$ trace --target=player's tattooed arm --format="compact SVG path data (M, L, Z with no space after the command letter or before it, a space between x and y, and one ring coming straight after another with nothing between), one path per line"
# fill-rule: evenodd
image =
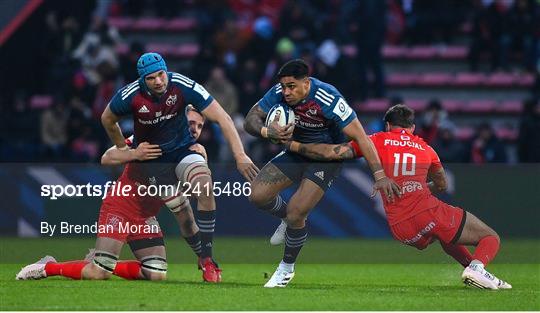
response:
M429 188L432 193L438 193L446 191L447 187L447 182L446 175L444 169L442 167L437 170L433 171L430 170L428 173L428 177L431 181L427 184Z
M261 131L264 126L264 124L266 117L266 113L260 108L258 104L255 104L250 110L245 118L244 124L244 128L247 132L253 136L258 137L264 137Z
M347 160L356 158L356 154L351 144L350 143L336 144L305 144L294 141L286 143L286 146L289 150L300 154L312 159L317 160L326 161L330 160L335 161Z

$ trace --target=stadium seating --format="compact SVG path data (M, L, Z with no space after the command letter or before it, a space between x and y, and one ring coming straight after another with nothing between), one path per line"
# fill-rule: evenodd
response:
M457 73L453 82L454 86L459 87L471 87L479 85L486 79L486 75L482 73L481 73L460 72L462 73Z
M401 94L404 90L405 102L418 112L423 111L431 98L439 98L444 109L451 114L453 121L460 125L456 130L456 136L462 140L469 140L473 135L475 122L470 122L485 116L511 122L508 127L497 127L497 133L503 140L515 140L517 136L516 126L517 118L522 111L522 100L515 94L530 88L535 82L532 74L497 72L491 73L467 71L468 46L460 45L384 45L381 51L386 65L388 94ZM180 64L177 62L188 62L198 54L201 48L190 32L198 27L197 20L189 16L168 19L152 17L131 18L127 17L109 17L109 23L117 28L129 42L129 38L147 38L145 48L149 51L155 51L170 59L172 64ZM389 103L388 99L369 99L363 102L353 103L354 109L370 116L381 115L388 107ZM345 56L353 58L357 55L357 47L353 44L341 45L341 53ZM121 54L127 54L129 47L124 43L116 49ZM507 90L515 95L500 97Z
M409 47L405 46L385 45L382 50L383 56L386 60L398 59L421 60L443 59L446 60L462 60L466 58L468 52L468 48L464 46L444 46L440 47L432 46L415 46Z
M523 105L521 101L511 100L501 102L496 108L495 106L495 111L497 112L509 114L518 114L522 112L523 106Z
M471 139L475 132L474 128L472 127L466 126L464 127L460 127L455 130L455 135L458 140L462 140L462 141Z
M517 100L507 100L498 102L494 100L487 99L481 100L471 100L467 101L447 99L441 101L443 108L448 112L454 114L479 115L477 114L490 115L502 114L507 115L519 115L522 111L522 102ZM367 113L380 114L384 113L389 106L389 100L385 99L370 99L362 103L357 103L353 106L357 111ZM404 99L406 104L418 112L423 111L427 106L429 100L423 99Z
M492 100L472 100L467 103L461 107L461 112L471 113L482 114L486 114L490 113L494 111L496 106L496 102Z
M500 72L489 74L462 72L454 74L443 72L429 72L420 74L410 73L390 73L387 78L387 84L391 87L450 87L473 88L531 88L534 82L534 78L532 74L520 74L504 73Z
M196 56L199 52L200 48L198 44L194 43L188 43L176 45L172 44L164 43L149 43L145 45L145 50L149 51L153 51L159 53L165 57L180 58L192 58ZM122 44L117 47L117 52L122 55L128 53L129 50L129 46L125 44Z
M50 95L34 95L30 98L29 103L31 108L34 109L45 109L51 106L53 102L53 97Z
M463 107L465 104L460 100L444 99L446 100L442 100L441 104L446 111L450 113L455 113L460 111L461 107Z
M179 32L188 31L194 29L197 25L196 19L187 17L181 17L169 19L150 17L133 18L125 17L112 17L108 19L109 25L115 27L122 32L129 32L144 31L148 32L155 31L160 31Z

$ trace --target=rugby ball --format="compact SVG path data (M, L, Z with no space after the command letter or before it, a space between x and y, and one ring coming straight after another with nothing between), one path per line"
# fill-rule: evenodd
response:
M293 124L295 121L295 117L294 110L285 104L277 104L272 107L268 113L266 118L265 125L267 127L277 118L278 125L282 127L292 122Z
M277 104L272 107L268 113L266 118L265 125L267 127L277 118L278 125L282 127L290 123L295 123L295 115L293 110L288 105L284 104ZM271 143L277 144L280 142L270 138Z

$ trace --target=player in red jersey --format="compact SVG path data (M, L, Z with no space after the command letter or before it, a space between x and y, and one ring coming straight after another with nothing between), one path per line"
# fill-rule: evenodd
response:
M394 199L382 198L391 232L395 239L421 250L438 239L444 251L465 267L462 277L465 284L484 289L510 289L511 285L497 278L483 268L496 256L499 249L500 239L496 232L471 213L445 203L436 198L433 194L446 190L447 186L445 171L435 151L421 138L414 135L414 111L403 105L397 105L390 108L384 116L387 131L377 133L370 136L380 158L386 175L393 178L401 188L401 197ZM363 157L363 153L354 141L338 145L322 144L305 144L293 141L287 144L288 149L314 159L323 160L343 160ZM467 250L466 245L477 246L473 255ZM279 231L273 236L280 236Z
M120 196L114 195L110 192L104 200L100 209L98 229L106 229L110 226L110 231L99 231L97 235L98 241L96 245L102 250L91 249L91 253L84 260L59 263L53 258L48 256L33 264L27 266L19 272L16 279L37 279L59 275L75 279L108 279L112 274L128 279L139 279L158 280L165 279L167 265L165 257L165 249L159 225L155 217L159 210L164 204L163 200L156 197L134 195L130 196ZM172 211L180 227L181 233L196 255L200 256L201 244L199 229L195 221L189 201L185 197L180 206ZM140 144L136 149L122 150L112 147L106 151L102 157L102 164L107 165L123 164L135 160L145 160L154 158L161 153L157 146L145 142ZM188 118L190 134L196 139L199 137L205 120L193 107L188 107L186 114ZM113 251L106 246L110 243L121 242L120 248L126 241L129 245L138 260L110 262L117 259L119 252ZM130 185L135 191L139 183L130 178L132 169L128 163L116 183L125 186ZM196 144L191 147L192 151L198 152L206 158L206 152L202 145ZM123 231L119 225L123 223L128 224L136 231ZM125 139L128 146L132 145L132 139Z

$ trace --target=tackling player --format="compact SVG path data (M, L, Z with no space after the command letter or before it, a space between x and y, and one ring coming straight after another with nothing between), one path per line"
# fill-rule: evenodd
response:
M384 117L386 131L377 133L370 136L377 150L386 174L394 178L401 187L402 197L393 203L383 197L383 202L389 225L394 238L405 244L413 246L420 250L424 249L435 240L439 240L444 251L465 267L462 277L465 284L484 289L511 289L511 285L499 279L484 269L494 258L499 250L500 238L496 232L471 213L442 202L432 194L446 190L447 182L444 169L435 151L419 137L414 135L414 111L403 104L389 108ZM306 144L293 141L286 144L289 150L319 160L343 160L364 157L363 149L353 141L337 145L321 144ZM473 254L468 251L466 245L477 246ZM278 238L283 242L283 233Z
M194 219L193 212L189 200L186 198L181 201L182 205L176 208L171 210L179 226L181 234L188 244L199 258L199 269L203 270L203 280L209 282L219 282L221 279L221 270L214 261L215 268L201 268L202 260L209 256L203 254L200 230ZM135 155L137 150L120 150L113 146L106 151L102 157L101 164L108 165L124 164L139 159ZM186 114L188 122L190 135L196 140L199 138L205 122L204 117L191 105L186 106ZM147 209L158 210L165 203L160 199L149 197ZM149 153L153 152L156 158L161 152L158 145L151 145L145 142L138 145L143 146ZM207 160L206 149L201 145L197 143L191 146L190 150L200 154ZM131 147L133 138L131 138L125 141Z
M107 259L101 256L106 255L114 255L115 251L92 249L88 256L83 260L58 263L53 257L47 256L36 263L24 267L17 275L16 279L38 279L58 275L75 279L108 279L112 274L127 279L139 279L160 280L165 278L167 268L164 245L161 232L149 233L142 232L130 233L122 232L116 227L118 223L128 223L132 225L158 225L155 216L164 204L162 200L154 197L146 196L120 197L109 194L104 200L100 209L99 226L111 225L114 231L97 234L99 246L103 246L110 242L128 243L139 261L119 261L115 264L106 264ZM156 158L161 152L158 146L143 142L136 149L120 150L113 146L104 153L101 160L104 165L124 164L136 160L144 160ZM186 199L181 207L177 208L173 213L180 227L181 233L199 259L202 251L199 229L195 223L190 204ZM204 121L203 117L194 110L193 106L188 106L186 112L189 122L191 135L196 139L200 136ZM127 164L117 182L122 184L131 186L134 191L138 183L130 180L130 164ZM203 277L205 281L217 282L220 278L221 270L217 267L214 271L203 271ZM198 144L189 147L206 157L205 148ZM131 139L126 139L126 143L131 146Z
M256 137L271 139L275 141L285 141L291 138L300 142L311 143L346 143L345 135L355 140L363 149L376 181L375 188L384 192L389 199L393 199L393 193L398 194L399 190L396 184L386 177L377 154L365 133L355 113L335 87L309 76L309 68L303 60L297 59L288 62L281 67L277 75L279 83L274 86L251 109L246 117L244 126L247 132ZM294 265L298 255L307 238L307 231L305 221L311 209L317 204L340 171L341 162L317 162L313 159L288 151L282 151L264 166L253 182L250 201L260 209L284 220L286 224L285 236L286 242L283 259L265 287L285 287L294 276ZM279 103L285 103L295 110L296 123L280 127L275 121L265 128L265 120L270 108ZM278 193L295 182L299 183L299 187L287 205Z

